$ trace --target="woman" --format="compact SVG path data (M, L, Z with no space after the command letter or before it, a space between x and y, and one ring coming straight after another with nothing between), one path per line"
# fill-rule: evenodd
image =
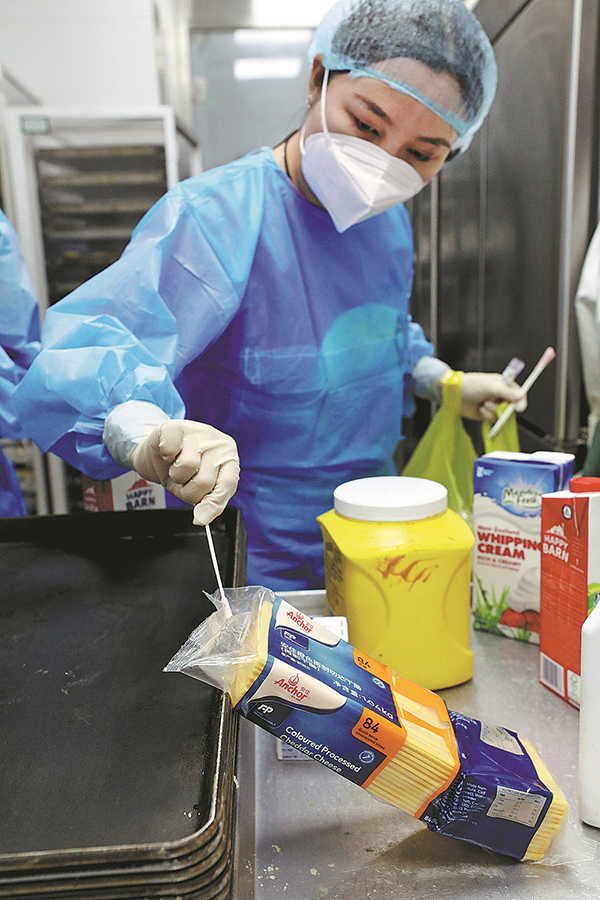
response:
M248 581L279 589L312 588L322 583L322 545L315 517L331 506L333 489L348 479L389 471L403 416L413 411L408 389L433 397L448 366L431 358L432 348L407 312L413 273L413 240L404 203L437 173L449 156L465 148L487 113L495 89L496 71L492 50L477 21L459 0L342 0L331 9L315 32L308 115L302 128L273 150L268 147L176 186L142 219L121 259L51 309L46 318L43 352L18 391L21 412L29 421L34 439L94 478L112 478L128 467L196 506L195 522L207 523L219 513L237 488L238 454L242 469L236 496L248 530ZM463 380L463 414L494 418L494 399L518 400L520 391L494 375L470 373Z

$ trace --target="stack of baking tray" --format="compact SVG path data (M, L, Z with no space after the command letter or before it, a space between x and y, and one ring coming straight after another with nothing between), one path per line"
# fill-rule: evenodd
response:
M131 143L99 143L50 147L38 146L34 151L48 296L48 302L52 305L117 260L129 242L132 232L142 217L167 190L166 151L163 143L133 143L134 129ZM73 513L84 511L80 473L66 464L65 473L68 511Z
M117 259L129 241L132 231L143 215L168 189L164 146L157 144L105 144L46 148L37 148L35 157L49 297L49 302L54 303Z
M57 898L229 898L232 886L237 722L227 699L221 692L183 676L162 673L163 666L213 606L202 593L216 588L204 529L192 527L188 509L0 520L0 897ZM213 524L213 536L224 584L244 583L244 533L239 512L231 508Z

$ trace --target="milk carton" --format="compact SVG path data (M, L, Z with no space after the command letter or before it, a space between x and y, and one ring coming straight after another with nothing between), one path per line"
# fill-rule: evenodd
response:
M571 478L569 489L545 495L542 499L541 610L540 621L540 682L577 708L580 702L580 690L582 627L600 597L600 478ZM592 690L597 692L597 683Z
M473 621L476 629L539 644L541 510L543 494L562 489L573 473L574 455L539 451L534 453L512 453L495 451L479 457L474 463L474 494L473 513L475 542L473 552Z
M129 471L111 480L101 481L94 480L85 475L81 475L83 495L83 507L85 512L100 512L117 510L128 511L155 509L165 509L167 505L167 493L165 488L160 485L146 481L134 471Z

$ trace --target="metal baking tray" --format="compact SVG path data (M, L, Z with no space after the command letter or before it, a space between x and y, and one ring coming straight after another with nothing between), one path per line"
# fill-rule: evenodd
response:
M223 879L208 884L204 884L205 879L200 878L183 887L177 886L162 886L153 891L148 891L145 887L127 888L81 890L76 892L67 894L60 891L56 893L37 892L26 895L28 900L51 900L64 897L70 900L122 900L149 900L153 898L160 900L171 898L177 900L230 900L231 894L231 876L229 870ZM25 895L15 893L6 896L18 898Z
M195 835L191 846L199 848L187 854L153 862L84 866L80 853L80 863L46 868L26 868L0 874L0 897L70 897L93 893L94 897L139 896L149 897L156 896L184 895L193 891L193 896L210 896L225 883L229 883L232 872L234 806L236 798L235 781L232 772L232 759L227 759L220 767L219 780L212 792L214 798L218 800L219 808L210 814L208 824ZM216 749L215 758L220 758L225 748L230 749L232 742L228 732L237 726L236 718L226 712L224 719L226 727L220 734L222 746ZM231 709L227 698L221 694L221 706ZM219 704L215 704L215 715L220 718ZM196 893L201 887L203 892Z
M161 880L157 874L150 880L136 876L88 877L86 872L79 874L75 871L67 877L48 880L42 879L33 883L26 883L18 879L2 888L0 896L12 898L72 898L85 897L100 900L112 900L119 897L148 898L178 897L211 898L218 895L226 888L230 890L233 871L233 816L228 827L229 837L217 858L211 856L204 865L194 866L182 873L183 877L176 879L166 876Z
M229 817L227 840L218 854L213 854L203 863L182 871L179 878L155 875L148 880L144 877L137 875L125 877L122 873L104 877L94 876L90 877L84 872L78 874L75 869L67 876L49 879L40 878L37 882L25 882L18 880L3 887L0 896L18 898L71 898L84 897L102 900L112 900L119 897L138 897L149 898L178 897L211 898L221 894L224 888L230 888L233 871L233 816Z
M163 666L212 606L201 592L216 587L204 530L192 526L188 509L141 512L0 520L0 734L0 781L4 806L0 823L0 889L46 893L74 876L84 885L115 879L129 892L135 883L163 880L162 893L171 896L165 882L179 883L178 893L191 893L202 860L208 870L220 855L229 859L237 727L229 704L221 693L205 685L162 673ZM223 582L232 585L244 584L245 539L240 513L231 507L212 526ZM216 897L223 878L215 876L213 883ZM45 884L27 879L38 873Z

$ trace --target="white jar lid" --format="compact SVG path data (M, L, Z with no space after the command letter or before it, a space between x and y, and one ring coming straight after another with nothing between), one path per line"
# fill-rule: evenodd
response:
M359 479L344 483L334 490L334 507L336 512L348 518L367 521L388 522L402 522L422 519L442 513L447 509L447 489L439 483L426 479L398 476L383 476Z

